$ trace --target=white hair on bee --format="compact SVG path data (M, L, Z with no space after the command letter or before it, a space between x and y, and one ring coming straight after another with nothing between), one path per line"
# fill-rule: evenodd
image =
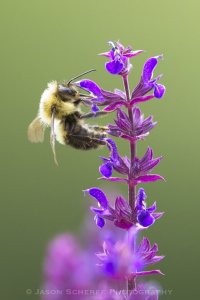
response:
M51 120L45 113L44 114L45 110L44 106L47 105L52 102L56 101L57 94L58 90L58 85L57 81L53 81L49 83L48 84L47 88L46 88L41 96L39 107L39 116L43 122L44 123L48 124L50 127L51 121Z

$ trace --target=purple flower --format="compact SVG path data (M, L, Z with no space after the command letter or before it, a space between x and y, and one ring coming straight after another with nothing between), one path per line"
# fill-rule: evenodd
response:
M104 163L98 168L103 177L102 179L113 181L119 181L128 183L128 179L124 178L115 177L111 177L114 170L121 174L129 176L132 167L131 166L130 159L126 157L121 157L118 152L117 147L115 143L112 139L106 139L108 147L110 151L110 158L101 157ZM134 180L135 184L146 182L151 182L159 180L164 180L164 178L157 174L148 174L160 161L162 157L153 158L153 152L151 148L148 148L142 159L135 157L133 168Z
M139 83L133 91L131 97L131 103L132 105L136 103L141 102L147 101L155 97L159 99L164 95L165 91L165 86L157 83L157 82L161 77L161 75L154 79L152 79L153 75L153 72L158 62L158 59L163 57L161 56L154 56L156 57L149 58L144 65L141 78ZM144 95L153 90L153 94L146 96Z
M45 294L42 299L45 300L64 300L68 299L65 291L68 289L84 288L88 287L90 280L86 274L83 266L85 265L83 257L78 244L75 238L68 234L64 234L56 237L50 244L48 248L47 256L45 260L44 271L44 289L49 291L49 293ZM78 272L83 272L85 276L80 276ZM59 289L60 293L54 293L52 292Z
M143 114L141 114L141 110L137 107L134 107L132 110L133 115L134 127L134 129L131 122L131 121L129 117L125 112L120 109L118 109L117 114L117 118L115 121L115 125L108 125L109 129L108 133L114 136L121 137L128 140L132 141L144 139L149 133L150 130L154 128L157 123L158 122L153 122L153 117L151 116L145 119Z
M155 212L157 208L156 205L156 201L151 207L147 208L146 205L146 201L145 203L146 198L146 194L143 188L141 188L138 190L136 206L137 214L137 220L140 225L145 228L150 226L154 223L156 219L161 218L163 214L163 212Z
M136 252L137 260L135 267L136 265L137 270L140 270L144 268L159 262L160 261L165 257L163 256L157 256L158 248L157 244L154 244L152 247L148 239L144 237L137 248ZM154 271L149 271L152 272ZM161 273L160 271L159 273Z
M161 157L160 157L153 159L153 151L149 146L148 148L142 159L135 157L133 169L136 183L151 182L159 180L163 180L165 179L161 176L157 174L148 174L160 161L163 158Z
M107 178L109 178L112 176L113 170L125 175L128 175L129 171L129 163L130 165L128 158L124 157L121 157L118 152L117 147L115 143L112 139L105 139L107 142L108 149L110 150L110 158L101 157L104 163L100 166L99 170L102 175Z
M131 47L130 46L126 47L125 47L121 44L118 41L115 45L113 42L109 42L112 48L109 52L105 52L100 54L100 55L108 57L110 60L109 62L106 62L105 67L108 72L114 75L118 75L125 76L130 72L132 66L129 61L129 58L133 57L143 52L143 50L141 50L133 51Z
M93 81L88 79L84 79L75 83L74 84L79 87L82 88L87 91L91 93L90 94L86 100L83 100L84 103L91 106L95 104L99 106L105 106L104 111L111 111L115 110L121 106L123 105L125 106L127 105L126 98L123 92L117 89L113 92L107 91L103 89Z
M113 222L115 226L127 230L129 229L136 223L135 216L126 200L120 196L116 198L115 203L115 208L112 208L110 205L106 195L105 194L101 189L95 187L84 191L88 193L89 193L90 196L95 199L98 203L99 208L91 207L91 210L96 214L95 217L96 224L101 228L105 225L105 220L109 220Z

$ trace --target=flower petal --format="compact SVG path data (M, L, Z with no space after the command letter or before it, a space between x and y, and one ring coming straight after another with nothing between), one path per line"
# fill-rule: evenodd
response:
M103 214L104 213L104 209L96 208L91 206L90 209L92 211L98 214Z
M108 162L104 164L99 167L99 171L103 176L107 178L111 177L113 170L113 166L111 162Z
M111 158L114 160L118 160L118 158L119 156L117 147L115 143L111 138L106 138L108 139L105 139L108 144L108 147L111 153Z
M148 208L147 209L148 212L151 213L155 211L157 209L156 202L154 202L152 206Z
M133 273L130 275L134 277L137 276L142 276L151 275L155 274L164 275L160 270L152 270L148 271L144 271Z
M116 94L122 98L123 99L127 98L126 97L126 96L125 92L122 91L118 89L116 89L114 90L115 94Z
M153 58L149 58L145 63L143 69L142 78L144 82L146 82L150 81L153 76L153 72L158 62L157 58L155 57L151 57Z
M153 216L156 220L161 218L164 214L164 212L155 212L157 213L152 213Z
M116 102L115 102L107 106L102 110L105 111L109 111L107 112L113 111L119 108L124 105L125 107L126 105L125 101L118 101Z
M109 52L105 52L97 54L100 56L104 56L109 58L110 56L110 50Z
M138 252L137 250L138 253L148 252L150 250L151 246L150 241L147 239L149 238L143 237L142 242L141 240L140 244L138 248Z
M77 85L78 85L83 88L89 91L90 93L91 91L94 95L99 96L101 95L101 89L95 82L91 80L85 79L86 80L82 80L78 82L77 81Z
M142 207L143 207L145 199L147 198L144 188L140 188L138 191L137 198L137 204Z
M155 221L154 217L146 210L143 210L139 211L137 218L140 225L144 227L148 227L152 225Z
M153 72L158 62L158 59L164 57L161 55L153 57L152 57L148 59L145 63L143 68L142 77L143 81L148 83L151 79L153 76Z
M126 213L126 215L129 213L131 213L131 209L127 201L127 200L124 199L120 196L116 198L115 205L115 209L118 211L124 211L122 212Z
M166 90L165 86L161 84L155 84L154 92L154 96L159 99L162 98Z
M113 182L119 182L128 183L128 179L124 178L114 177L104 178L106 177L102 177L97 179L104 180L105 180Z
M124 66L123 62L120 60L113 60L111 61L106 63L105 66L106 69L109 73L114 74L119 74L122 70Z
M153 182L159 180L165 180L164 177L161 176L156 174L149 174L141 176L140 176L135 179L135 180L137 184L145 182L145 183L148 182Z
M129 58L136 56L145 51L143 50L134 50L136 51L131 51L127 53L124 53L124 57L125 56Z
M155 90L154 89L154 94L152 95L143 96L135 98L131 100L130 105L133 105L137 103L144 102L145 102L154 98L155 96L156 98L155 94Z
M98 188L94 187L96 188L91 188L85 191L88 192L90 196L94 198L98 201L102 208L107 209L108 205L108 201L106 196L103 191Z
M94 218L97 225L97 226L101 228L104 227L105 223L104 219L96 215L95 218Z

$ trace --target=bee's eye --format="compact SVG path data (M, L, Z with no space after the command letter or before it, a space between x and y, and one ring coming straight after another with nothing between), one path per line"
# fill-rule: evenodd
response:
M77 91L71 88L66 87L62 86L59 86L58 93L59 97L60 95L61 100L65 102L68 101L72 100L72 98L76 96L77 92Z

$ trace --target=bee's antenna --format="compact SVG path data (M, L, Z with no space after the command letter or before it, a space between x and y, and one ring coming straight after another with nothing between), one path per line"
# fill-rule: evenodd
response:
M71 79L67 84L69 84L76 79L77 79L82 76L91 72L96 71L96 69L92 69L90 70L89 70L80 74L77 76Z

